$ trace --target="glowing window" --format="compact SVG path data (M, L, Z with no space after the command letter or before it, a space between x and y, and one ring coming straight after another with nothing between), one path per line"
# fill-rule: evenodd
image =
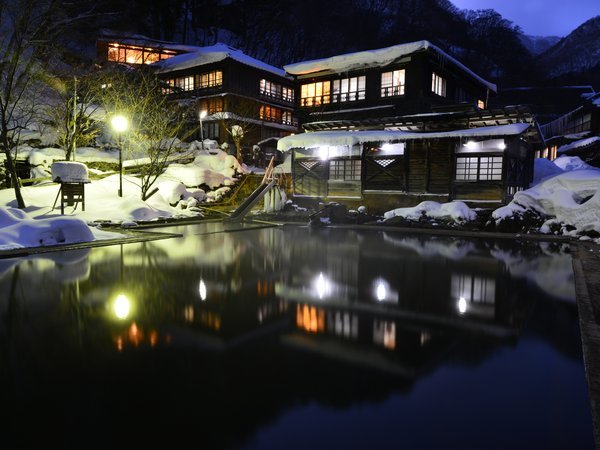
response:
M366 76L361 76L359 77L354 77L335 80L332 83L333 94L332 98L332 102L345 102L361 100L365 99Z
M330 103L331 99L330 92L330 81L325 81L321 82L318 82L301 85L301 106L317 106Z
M437 74L436 73L432 73L432 92L439 96L446 97L446 80Z
M386 97L404 95L405 93L405 70L401 69L390 72L386 72L381 74L381 97Z
M503 159L501 156L477 157L457 157L456 162L455 179L458 181L487 181L502 180L502 171Z
M223 83L223 78L222 71L212 71L205 73L196 75L195 80L196 85L196 89L202 89L212 87L221 86Z

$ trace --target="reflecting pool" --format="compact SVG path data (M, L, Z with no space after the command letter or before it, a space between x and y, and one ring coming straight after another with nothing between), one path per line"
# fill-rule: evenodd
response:
M139 448L164 442L163 448L233 449L455 449L585 449L594 447L588 398L581 352L570 256L566 245L411 236L396 232L295 227L256 227L207 223L164 230L185 235L181 238L0 260L0 395L2 448Z

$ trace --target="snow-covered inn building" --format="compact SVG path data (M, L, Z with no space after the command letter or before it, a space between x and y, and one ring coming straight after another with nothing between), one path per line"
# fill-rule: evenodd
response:
M176 100L192 103L198 114L194 125L198 125L200 112L205 111L207 115L202 119L203 137L224 142L232 140L226 130L238 122L244 122L245 135L243 143L254 143L272 137L286 136L298 131L298 123L294 115L295 99L294 80L287 76L283 70L260 61L224 44L202 47L182 45L156 40L137 35L127 36L104 35L97 39L98 60L130 64L151 64L158 74L170 87L169 95Z
M589 164L600 167L600 93L595 93L587 97L580 106L551 122L540 127L546 141L547 147L536 155L553 160L560 155L577 156Z
M285 65L284 70L298 82L297 103L304 129L312 129L311 124L316 123L331 129L347 127L346 121L368 120L379 118L431 112L435 109L456 107L485 109L490 98L497 90L496 85L485 80L457 60L428 41L418 41L375 50L364 51Z
M401 131L397 130L325 131L308 132L283 138L278 143L278 150L291 153L292 163L293 196L297 199L311 199L321 201L338 201L353 207L365 205L376 213L403 206L413 206L424 200L443 202L459 200L471 203L503 203L509 201L515 192L528 188L533 176L533 161L535 148L541 146L537 125L530 121L513 121L513 123L440 131Z

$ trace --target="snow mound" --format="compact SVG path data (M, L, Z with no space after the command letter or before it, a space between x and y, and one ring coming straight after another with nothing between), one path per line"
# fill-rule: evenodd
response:
M384 213L384 219L387 220L396 217L401 217L413 220L418 220L423 217L451 220L457 222L463 222L475 220L477 214L464 203L459 201L441 204L433 201L424 201L414 207L402 208L395 209Z
M95 241L95 236L89 226L81 219L70 217L61 217L41 219L29 219L24 212L13 208L0 207L0 250L5 250L18 248L33 247Z
M600 233L600 169L582 169L563 173L550 178L527 190L516 193L511 203L494 211L492 217L497 221L503 220L516 214L531 210L547 218L554 218L560 223L569 225L575 228L572 234L593 230Z
M564 171L568 171L590 169L595 169L586 163L576 156L567 156L563 155L553 161L556 166Z
M551 177L563 172L564 170L559 167L553 162L547 159L543 158L536 158L534 161L534 176L533 180L532 185L535 185L547 178Z
M89 182L89 175L87 167L85 164L79 162L65 161L60 161L52 164L51 168L53 181L58 182Z

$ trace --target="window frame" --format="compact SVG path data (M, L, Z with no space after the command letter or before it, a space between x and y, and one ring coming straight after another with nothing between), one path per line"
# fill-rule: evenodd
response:
M456 156L454 167L454 181L462 183L485 182L502 182L504 178L504 156L501 154L471 154Z
M431 91L436 95L446 98L447 94L447 83L446 79L437 73L432 71L432 84Z
M324 80L310 83L305 83L301 85L300 98L300 107L315 107L325 105L331 103L331 80Z
M381 73L380 88L380 97L384 98L389 97L401 96L405 95L406 91L406 69L397 69ZM387 78L388 74L390 79L391 80L384 82L384 78Z
M331 89L331 99L332 103L352 102L365 100L366 96L366 75L360 75L360 76L341 78L332 80Z

